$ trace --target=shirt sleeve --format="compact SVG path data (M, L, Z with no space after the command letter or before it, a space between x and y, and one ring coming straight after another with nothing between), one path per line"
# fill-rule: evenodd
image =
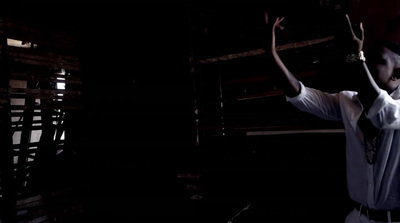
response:
M292 104L297 108L302 111L310 113L327 120L336 121L341 121L342 119L340 108L340 103L338 94L332 94L321 91L313 88L305 87L301 81L300 83L300 92L297 96L291 97L286 96L286 100Z
M366 115L372 122L377 128L384 129L400 129L400 100L393 99L386 91L381 90L378 96L369 110Z

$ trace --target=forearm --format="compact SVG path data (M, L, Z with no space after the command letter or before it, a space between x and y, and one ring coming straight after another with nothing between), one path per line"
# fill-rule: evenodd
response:
M360 83L358 83L360 87L359 86L358 91L359 99L362 104L364 108L364 111L368 112L368 111L371 107L378 96L380 91L380 89L373 78L368 68L367 64L363 61L359 61L352 64L352 66L354 71L357 75L356 76Z
M279 74L279 79L280 83L281 83L286 95L289 97L293 97L299 94L300 90L300 84L298 80L287 68L282 61L275 49L272 50L272 55L275 62L277 66Z
M360 99L363 104L365 108L369 110L376 98L378 97L380 90L378 86L372 76L365 62L362 63L363 70L365 74L364 83L363 83L366 87L362 90L359 92L360 96Z

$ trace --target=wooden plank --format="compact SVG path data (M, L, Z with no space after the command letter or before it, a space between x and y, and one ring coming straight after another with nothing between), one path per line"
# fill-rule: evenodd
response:
M201 177L201 174L193 173L184 173L180 174L177 174L177 178L190 179L197 179Z
M50 67L57 68L61 68L61 67L66 69L71 70L79 71L80 69L78 66L66 64L61 65L56 61L51 61L45 58L42 58L42 60L36 60L30 57L25 58L17 56L17 55L10 53L8 59L11 61L18 63L28 64L38 66Z
M266 54L265 49L256 49L254 50L253 50L242 52L232 54L224 55L217 57L205 59L198 60L197 59L196 64L204 64L217 62L222 61L226 61L228 60L241 58ZM302 41L299 42L286 44L277 46L277 51L281 51L286 50L295 49L322 43L330 41L331 41L335 38L332 36L328 36L328 37L310 40Z
M284 91L282 90L273 90L275 91L262 92L262 93L246 95L244 96L236 97L235 100L241 101L245 100L256 99L269 97L280 96L284 95Z
M43 126L41 125L32 125L34 126L29 126L29 130L42 130L43 128ZM24 127L23 126L23 125L19 126L12 126L12 130L16 132L17 131L22 131Z
M20 117L24 115L24 111L20 110L22 111L16 111L12 110L11 113L11 117ZM39 110L40 111L35 111L33 112L34 116L39 116L41 115L41 111Z
M237 84L250 83L255 83L265 81L270 81L274 80L274 77L269 75L265 75L263 76L259 76L242 78L226 80L222 81L222 84L225 86ZM299 78L310 77L316 76L318 74L317 71L306 71L302 72L296 73L294 75Z
M37 94L56 94L73 95L77 96L81 95L82 92L78 90L77 91L73 90L55 89L52 90L48 89L30 89L14 88L10 88L9 87L8 92L13 93L18 93Z
M267 135L286 134L310 133L343 133L344 129L340 127L336 127L320 128L320 126L301 125L297 124L298 125L294 125L266 126L254 127L250 126L240 125L234 126L236 125L224 125L220 125L208 126L200 126L199 129L204 130L221 130L238 132L242 132L249 136Z
M32 147L30 148L35 147L37 147L41 144L38 142L29 142L29 147ZM13 150L19 149L20 144L13 144L12 149L13 147Z
M51 52L43 52L33 49L20 48L14 47L4 46L0 46L0 50L1 50L3 54L7 55L7 59L14 62L28 64L33 65L50 67L55 68L63 68L69 70L76 71L80 71L80 66L78 57L67 55L62 55Z
M36 151L37 148L40 144L40 142L31 142L27 145L29 145L28 153L29 155L30 151ZM62 140L58 143L57 144L57 148L63 148L64 146L64 141L66 140ZM20 144L13 144L12 147L13 150L16 151L20 148Z
M10 55L29 55L33 58L41 59L44 58L48 60L54 60L58 63L71 64L79 64L79 58L76 56L58 52L56 53L55 53L51 51L44 51L39 49L23 48L16 47L10 46L1 46L0 48L1 50L5 50L6 53L13 53Z
M42 123L42 120L32 120L32 124L38 124ZM21 122L19 121L13 121L11 122L14 127L16 124L21 124ZM61 119L58 117L53 117L53 121L58 121Z
M48 81L56 83L62 83L71 84L82 85L82 81L81 81L79 76L61 75L57 75L55 74L51 76L45 77L36 73L28 72L30 73L21 73L11 72L10 74L10 78L13 79L18 80L22 80L41 81ZM58 78L63 78L61 79Z
M226 80L222 81L222 85L226 86L231 85L237 84L250 83L256 82L267 81L274 79L272 76L271 76L263 75L265 76L249 77L245 78L235 79Z
M281 130L261 131L250 131L245 134L248 136L253 136L272 135L293 134L315 133L345 133L345 130L343 129L302 129L300 130Z
M26 156L34 156L37 152L37 147L31 147L26 151L25 152ZM14 152L14 156L18 156L20 154L18 150L19 150L19 147L15 149Z
M49 28L45 28L35 27L27 21L13 17L8 16L3 18L1 25L5 28L7 37L13 39L22 40L35 43L36 44L50 46L62 49L73 50L78 49L79 45L79 41L77 33L72 32L64 30L58 30L54 29L50 30Z
M16 202L17 209L26 208L32 207L44 204L42 195L38 195L30 197L24 199L18 200Z
M80 110L84 109L84 106L82 105L65 105L57 104L57 102L54 102L54 104L48 105L37 105L33 106L33 109L41 109L45 110L52 109L73 110ZM24 110L31 109L31 107L30 106L20 105L13 105L12 104L11 109L16 110ZM5 106L0 105L0 109L3 109L7 107Z
M263 98L278 96L284 95L284 91L282 89L278 89L275 87L271 88L270 86L271 90L267 89L263 90L263 92L254 93L250 94L246 94L234 97L230 95L230 98L234 98L233 100L247 100ZM273 81L275 77L265 75L265 76L250 77L248 78L236 79L228 80L228 85L239 84L243 87L243 84L248 83L254 83L258 85L259 86L262 81L266 82L265 86L267 86L267 82L269 81ZM303 71L305 72L301 72L294 74L299 79L307 77L313 77L318 75L318 71ZM233 99L225 99L227 100L222 100L225 101L231 100ZM247 86L250 87L247 89L251 90L251 86ZM224 94L227 95L227 93Z
M23 128L23 123L22 125L17 127L18 126L12 126L12 130L15 131L22 131L24 127ZM29 130L41 130L44 128L41 126L31 126L33 125L29 126Z
M41 216L31 220L28 222L35 223L41 223L50 222L54 219L50 218L47 214L42 216Z
M80 98L79 96L75 95L65 95L47 94L29 94L31 93L25 94L15 94L11 93L10 96L10 98L15 99L20 98L43 99L53 99L66 100L64 101L71 100L75 100ZM3 99L0 99L0 105L2 100Z
M30 143L31 137L31 133L33 117L33 111L31 110L27 110L24 115L24 117L22 121L22 125L19 128L21 132L20 139L20 150L18 151L17 162L15 165L16 170L15 171L15 178L16 190L18 191L22 191L24 187L24 182L26 181L27 177L24 171L26 164L27 160L25 156L24 157L25 153L29 148L28 144ZM34 104L35 103L34 99L27 99L26 101L25 99L25 104L30 105ZM30 87L29 84L28 87Z

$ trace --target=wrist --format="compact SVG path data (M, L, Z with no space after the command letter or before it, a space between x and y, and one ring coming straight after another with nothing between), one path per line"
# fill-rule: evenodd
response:
M365 55L364 57L364 53L361 49L357 54L348 54L346 58L346 62L349 63L358 62L360 61L365 62L366 60Z

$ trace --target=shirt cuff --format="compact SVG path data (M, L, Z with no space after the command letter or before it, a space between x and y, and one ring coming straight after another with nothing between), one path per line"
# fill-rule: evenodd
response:
M306 91L306 89L302 82L298 82L300 83L300 93L297 95L293 97L285 96L287 101L290 102L294 102L303 100L304 96L305 97L307 89Z

